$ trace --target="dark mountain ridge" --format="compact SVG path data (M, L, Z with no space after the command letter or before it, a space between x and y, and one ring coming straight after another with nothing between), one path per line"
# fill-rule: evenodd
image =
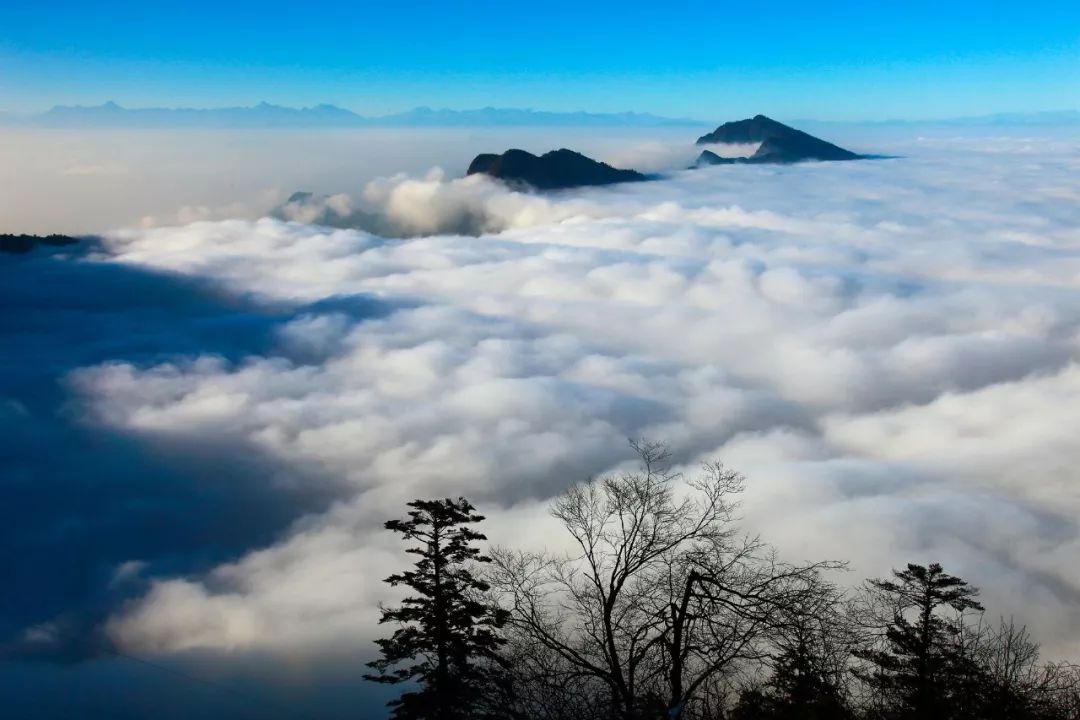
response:
M0 234L0 253L24 254L39 246L59 247L77 244L79 240L73 237L57 234L52 234L43 236L24 234Z
M855 153L773 120L763 115L758 115L753 118L725 123L712 132L698 138L697 145L716 144L745 144L760 143L758 149L747 158L724 158L708 150L703 151L697 161L697 165L749 163L790 163L808 160L831 161L854 160L864 157Z
M515 184L527 185L540 190L547 190L586 186L604 185L647 180L648 176L631 169L619 169L567 149L560 149L537 156L520 149L512 149L500 154L487 153L476 156L468 168L467 175L482 173Z

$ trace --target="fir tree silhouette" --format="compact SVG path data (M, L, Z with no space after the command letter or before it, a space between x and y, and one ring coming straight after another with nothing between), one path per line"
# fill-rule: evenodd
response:
M399 627L391 637L377 640L382 657L368 664L378 673L364 676L369 680L392 684L414 681L419 687L390 702L394 720L457 720L499 717L496 698L505 689L505 663L498 651L504 640L498 635L507 615L485 598L489 586L474 574L477 565L491 561L473 544L487 538L467 526L484 520L466 499L446 500L417 500L409 503L408 519L388 521L385 527L416 543L405 551L420 557L411 570L389 576L385 581L393 586L406 586L414 592L397 607L383 607L380 623L396 623Z
M858 676L886 698L890 717L924 720L951 720L963 716L963 692L972 668L962 648L963 614L967 610L983 611L982 606L975 600L978 590L959 578L945 573L941 565L935 563L927 567L909 563L904 571L893 571L894 580L871 579L868 586L891 608L892 620L886 627L883 646L857 651L856 656L867 662L870 669L857 672Z

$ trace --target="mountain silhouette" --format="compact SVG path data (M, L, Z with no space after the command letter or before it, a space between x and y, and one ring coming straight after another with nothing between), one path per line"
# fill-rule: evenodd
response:
M725 123L712 132L702 136L697 141L698 145L723 143L728 144L747 144L760 143L758 149L748 158L724 158L708 150L702 152L697 161L698 165L746 163L789 163L811 160L835 161L860 159L862 156L761 115L752 118Z
M76 238L64 235L54 234L43 236L24 234L0 234L0 253L23 254L29 252L38 246L58 247L75 244L80 241Z
M523 184L542 190L556 189L647 180L647 176L634 170L618 169L568 149L560 149L537 156L519 149L512 149L500 154L480 154L473 160L467 171L468 175L482 173L515 184Z

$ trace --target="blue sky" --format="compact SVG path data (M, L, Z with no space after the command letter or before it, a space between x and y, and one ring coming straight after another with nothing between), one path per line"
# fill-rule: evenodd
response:
M633 2L427 2L184 2L54 2L7 0L0 4L0 109L29 112L57 104L95 104L111 99L128 106L211 106L252 104L264 100L291 106L329 102L365 113L391 112L421 105L461 108L489 105L599 111L635 110L708 119L756 112L823 119L925 118L996 112L1080 109L1080 4L1074 0L1015 2L953 0L889 2Z

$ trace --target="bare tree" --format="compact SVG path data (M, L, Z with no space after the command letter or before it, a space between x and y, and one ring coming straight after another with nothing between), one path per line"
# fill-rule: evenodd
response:
M1048 706L1044 711L1044 717L1056 720L1080 720L1080 665L1068 663L1052 663L1045 666L1045 671L1049 679Z
M603 682L591 674L582 672L573 664L535 638L511 628L508 634L509 641L505 654L509 662L514 716L538 720L604 720L610 716L610 694Z
M1040 646L1032 637L1025 626L1017 626L1012 618L1007 621L1002 617L996 627L981 626L972 633L967 651L980 672L981 714L990 720L996 718L1021 720L1025 718L1080 718L1080 704L1076 700L1080 686L1075 666L1040 662Z
M757 538L740 536L735 523L736 497L743 488L743 477L718 463L705 464L697 476L688 479L669 471L667 448L656 443L634 443L641 465L636 471L592 480L574 487L553 503L552 513L566 529L576 549L568 554L516 552L502 548L493 553L493 582L511 613L509 623L519 634L560 659L568 675L599 683L609 696L610 714L624 720L647 717L692 717L699 714L692 701L720 678L768 657L768 639L821 587L819 572L835 563L794 566L779 562L774 551Z

